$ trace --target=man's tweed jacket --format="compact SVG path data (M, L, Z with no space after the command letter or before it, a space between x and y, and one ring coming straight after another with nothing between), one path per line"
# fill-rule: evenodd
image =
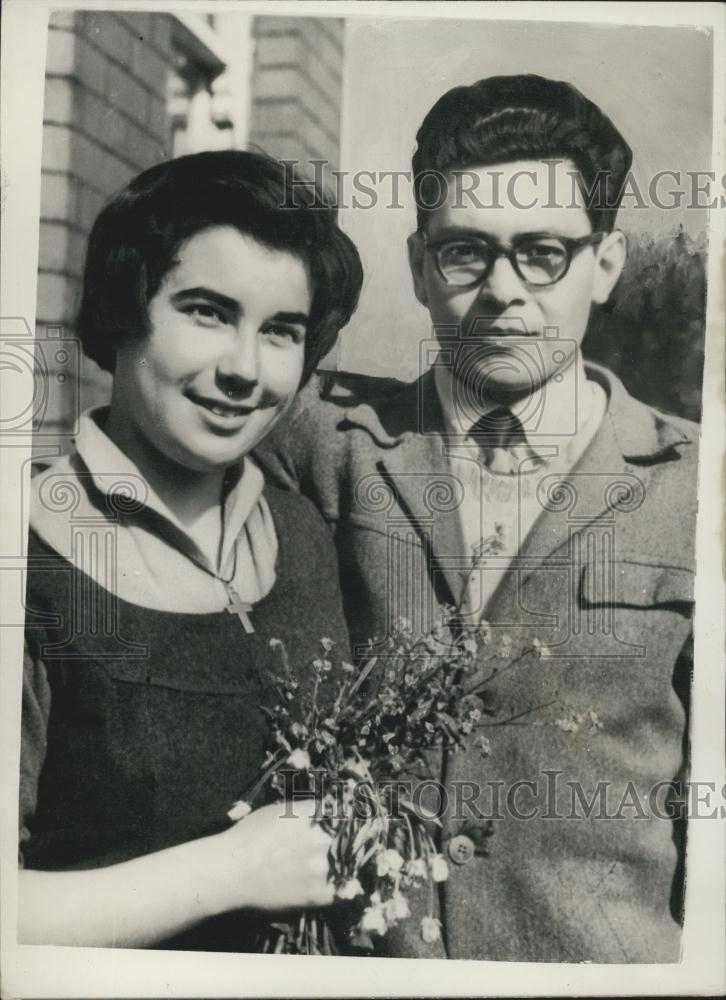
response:
M549 648L548 658L530 654L487 684L483 734L491 743L487 758L477 746L434 760L435 777L443 783L443 852L458 835L476 852L462 864L452 863L439 900L443 939L438 945L423 944L416 921L406 921L381 944L398 955L500 960L617 963L678 961L684 824L671 818L680 802L667 783L685 778L697 481L697 427L641 404L607 370L588 365L588 376L602 383L609 398L607 415L584 455L569 475L546 478L537 494L542 511L483 613L493 630L484 658L510 639L514 655L537 640ZM460 489L444 457L441 414L430 373L412 384L367 400L324 398L313 385L259 458L273 477L312 498L335 533L346 614L354 645L383 634L397 615L412 619L416 628L429 628L439 605L459 602L468 569L456 511ZM483 662L480 677L491 671Z

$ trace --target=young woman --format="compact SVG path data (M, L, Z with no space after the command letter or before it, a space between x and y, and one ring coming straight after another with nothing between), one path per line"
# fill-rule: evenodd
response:
M294 819L267 805L232 825L226 813L253 779L264 756L265 725L260 707L271 697L269 676L280 664L272 639L283 640L304 685L307 667L326 636L346 647L333 543L309 501L268 487L248 455L277 422L354 310L362 280L358 254L313 186L303 186L290 167L251 152L212 152L168 161L141 174L102 211L90 236L78 330L86 353L114 376L111 405L82 415L75 449L34 478L29 546L20 800L20 939L23 943L251 950L262 912L328 904L327 837L300 807Z

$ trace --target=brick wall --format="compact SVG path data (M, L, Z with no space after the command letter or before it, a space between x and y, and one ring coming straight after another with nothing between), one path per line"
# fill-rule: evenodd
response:
M76 351L42 349L47 327L51 326L50 337L72 337L87 236L94 219L106 199L138 172L169 155L170 137L165 105L167 74L171 64L170 17L165 13L55 12L50 18L46 72L40 222L37 328L39 353L48 368L49 404L43 424L50 431L71 426L78 411L107 398L109 378L84 357L80 362ZM61 366L70 370L59 372L57 358L67 358Z
M253 77L250 140L274 156L299 160L324 159L335 169L339 163L341 87L343 62L343 21L335 18L262 16L255 19L254 32L256 41Z

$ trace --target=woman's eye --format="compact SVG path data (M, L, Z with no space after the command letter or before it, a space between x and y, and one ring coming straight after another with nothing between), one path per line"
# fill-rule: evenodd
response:
M219 308L207 303L194 303L185 307L184 312L201 325L208 326L216 326L225 322L224 316Z
M304 338L304 331L300 328L286 324L270 323L265 326L262 331L267 337L278 343L300 343Z

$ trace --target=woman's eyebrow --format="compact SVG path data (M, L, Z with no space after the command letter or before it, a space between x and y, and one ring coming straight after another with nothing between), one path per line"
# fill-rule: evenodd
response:
M275 314L273 319L294 325L300 325L307 329L309 322L309 318L307 314L303 312L290 312L280 311Z
M203 286L194 286L196 287L182 289L174 293L171 297L171 301L174 303L192 298L202 298L210 301L228 311L240 312L240 305L237 300L214 290Z

